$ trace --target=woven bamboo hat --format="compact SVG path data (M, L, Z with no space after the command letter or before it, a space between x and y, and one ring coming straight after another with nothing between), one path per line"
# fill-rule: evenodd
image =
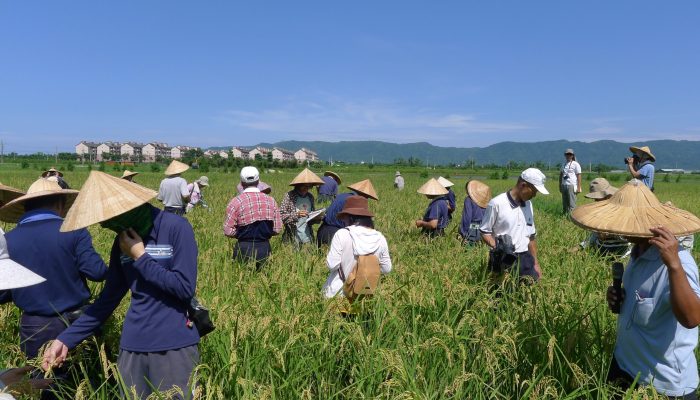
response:
M589 188L589 193L585 195L586 198L597 199L604 199L614 194L619 190L615 187L611 186L609 182L604 178L596 178L591 181Z
M445 178L441 176L436 180L445 188L448 188L455 185L454 184L454 183Z
M644 146L640 147L630 146L632 147L629 147L630 152L635 153L643 153L647 155L651 160L651 161L655 161L655 158L650 149L648 146Z
M72 206L78 194L77 190L62 189L56 182L48 179L38 178L28 189L25 195L18 197L4 205L0 210L0 220L7 222L16 223L25 212L25 202L29 200L41 197L63 195L66 201L65 206L65 212Z
M352 184L346 187L352 190L375 200L378 200L378 197L373 185L369 179L367 179Z
M124 170L122 175L121 178L124 179L133 176L138 175L139 173L134 171Z
M189 166L186 164L176 160L172 160L168 167L166 169L164 173L167 176L169 176L183 173L189 169Z
M347 198L343 208L337 215L339 217L346 215L365 216L369 217L373 217L375 215L368 209L368 201L365 197L359 196L351 196Z
M298 174L289 184L291 186L303 184L316 185L320 185L324 184L324 181L320 179L317 175L307 168L306 168Z
M63 173L52 166L51 168L45 171L41 174L41 177L45 178L49 176L54 174L59 176L62 177L63 177Z
M121 179L99 171L92 171L81 189L80 193L76 199L74 205L66 216L60 231L65 232L76 230L104 221L124 213L146 203L153 198L157 196L157 192L132 182Z
M341 178L335 173L331 171L325 171L324 174L324 176L329 176L333 178L337 183L337 184L341 184Z
M12 200L21 196L25 194L25 193L18 189L0 183L0 206L1 206Z
M478 206L482 208L487 208L488 204L492 197L491 190L489 186L482 182L477 180L472 180L467 183L467 191L468 195Z
M435 178L432 178L419 188L417 192L421 194L427 195L431 195L436 196L448 194L448 190L443 187Z
M574 223L586 229L604 233L610 233L630 237L653 237L649 229L656 226L662 225L669 229L675 236L684 236L700 231L700 219L691 213L668 205L661 204L654 194L639 180L633 179L617 191L610 199L577 207L572 211L572 219Z
M18 263L10 259L7 247L7 243L4 234L0 234L0 290L4 290L25 287L40 283L45 281L45 279Z

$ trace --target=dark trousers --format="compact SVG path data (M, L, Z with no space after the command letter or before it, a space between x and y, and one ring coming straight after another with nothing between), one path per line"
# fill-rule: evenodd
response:
M185 397L177 395L172 399L188 399L192 397L192 393L188 384L192 372L199 361L199 353L197 345L193 345L184 348L159 352L148 352L144 353L121 350L118 359L118 369L128 390L135 388L137 395L137 399L144 399L153 392L153 387L158 391L166 391L177 385L182 391Z
M242 241L240 240L235 243L233 251L233 260L236 261L246 262L250 260L254 260L256 264L256 268L260 270L271 253L271 247L269 241Z
M535 262L534 258L529 251L514 254L516 255L512 263L500 263L492 258L495 256L493 250L489 256L489 270L494 273L499 274L510 271L513 267L517 267L521 284L522 283L531 283L538 280L539 277L534 267Z
M185 213L185 207L175 207L168 206L164 207L164 210L168 212L173 213L177 215L183 216Z
M324 221L320 226L317 232L317 244L319 248L324 244L330 244L334 235L341 228L331 225L327 225Z
M607 378L607 382L616 386L623 390L629 389L634 381L634 378L626 372L620 368L614 356L613 356ZM666 396L667 399L676 400L697 400L698 398L696 392L692 392L681 396ZM616 398L623 398L620 396Z

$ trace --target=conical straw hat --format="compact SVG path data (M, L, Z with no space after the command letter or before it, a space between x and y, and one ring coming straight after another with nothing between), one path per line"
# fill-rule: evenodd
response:
M361 193L374 200L378 200L377 194L370 180L366 179L367 180L360 181L347 186L350 189L356 192Z
M320 179L317 175L307 168L306 168L298 174L290 183L289 185L292 186L299 184L321 185L324 184L324 181Z
M138 175L140 173L138 172L128 170L124 170L122 175L121 178L123 179L132 176Z
M649 229L656 226L662 225L667 228L676 236L688 235L700 231L700 219L691 213L668 205L661 204L654 194L639 180L633 179L622 187L609 199L577 207L572 211L572 219L574 223L586 229L599 232L616 234L629 237L653 237Z
M25 193L18 189L0 183L0 206L1 206L12 200L21 196L25 194Z
M176 160L172 160L171 162L165 171L164 174L168 176L177 174L181 174L189 169L188 165Z
M467 185L467 192L469 196L478 206L482 208L486 208L492 196L491 190L489 186L482 182L477 180L471 180Z
M335 173L331 171L325 171L324 174L324 176L329 176L333 178L338 184L341 184L342 182L340 176Z
M55 168L56 167L51 167L51 168L43 172L42 171L41 177L45 178L45 177L49 176L50 173L55 172L58 176L63 177L63 173Z
M444 187L447 188L455 185L454 184L454 183L445 178L441 176L436 180Z
M421 194L427 195L431 195L436 196L448 194L448 190L443 187L435 178L432 178L419 188L417 192Z
M82 188L72 208L68 213L61 227L61 232L68 232L89 226L96 223L102 222L133 209L147 202L157 196L157 192L134 183L97 171L92 171Z
M0 210L0 220L7 222L16 223L25 212L24 206L26 201L31 199L48 196L64 195L66 200L65 207L65 211L68 211L78 194L77 190L62 189L57 182L48 179L38 178L28 189L25 195L18 197L4 205Z
M648 146L644 146L640 147L630 146L632 147L629 147L630 152L635 153L641 152L647 154L651 160L651 161L655 161L655 157L651 152L650 148Z

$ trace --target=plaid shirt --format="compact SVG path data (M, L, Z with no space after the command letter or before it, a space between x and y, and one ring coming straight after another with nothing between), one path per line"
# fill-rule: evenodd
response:
M275 233L279 233L282 229L282 222L276 202L272 197L260 192L245 192L231 200L227 207L225 221L223 226L224 234L230 237L235 237L237 231L237 227L245 226L258 221L267 220L273 221L273 229Z
M297 213L296 202L299 195L297 191L294 189L285 194L280 205L280 212L282 220L284 224L284 231L283 240L292 240L296 231L296 224L299 218ZM307 196L310 196L311 208L308 212L315 211L315 200L312 193L308 192Z

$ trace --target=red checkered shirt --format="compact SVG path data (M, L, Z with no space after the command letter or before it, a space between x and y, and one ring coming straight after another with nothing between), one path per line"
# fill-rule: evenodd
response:
M258 221L267 220L273 221L273 229L275 233L279 233L282 229L282 223L280 213L274 199L266 194L259 192L245 192L231 200L227 207L223 228L225 236L235 237L238 227L245 226Z

